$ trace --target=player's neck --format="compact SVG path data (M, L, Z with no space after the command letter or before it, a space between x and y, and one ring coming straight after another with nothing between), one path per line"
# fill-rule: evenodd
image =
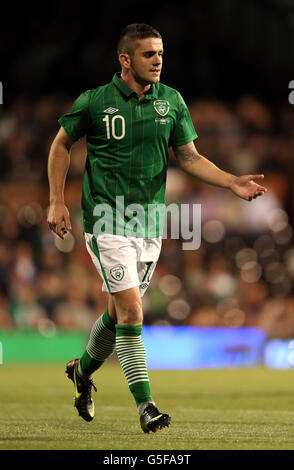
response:
M135 91L138 95L139 100L143 98L150 88L152 84L146 84L146 85L139 83L131 73L124 73L122 70L121 74L120 79L131 89Z

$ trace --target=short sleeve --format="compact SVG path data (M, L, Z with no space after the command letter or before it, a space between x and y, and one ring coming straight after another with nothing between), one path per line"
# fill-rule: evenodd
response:
M89 107L90 103L91 89L84 92L75 100L69 113L65 114L58 119L59 124L63 127L70 138L75 141L86 135L90 125L90 112Z
M176 92L176 97L178 104L178 113L176 122L171 136L170 143L173 146L177 146L184 145L194 140L198 137L196 132L188 109L186 104L183 99L180 93Z

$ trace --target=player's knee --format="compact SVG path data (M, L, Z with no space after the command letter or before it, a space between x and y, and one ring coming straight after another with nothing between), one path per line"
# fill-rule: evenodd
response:
M117 317L115 305L113 300L111 296L109 296L108 303L108 311L110 318L116 322L117 322Z
M138 325L143 323L143 317L142 306L140 302L135 301L130 304L122 305L119 313L117 312L118 319L118 323L133 326Z

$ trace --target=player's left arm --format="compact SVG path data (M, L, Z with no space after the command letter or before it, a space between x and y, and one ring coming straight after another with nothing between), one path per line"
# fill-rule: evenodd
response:
M173 147L175 155L180 167L188 174L208 184L229 189L235 194L241 198L250 201L255 198L264 194L268 190L259 184L265 176L261 174L255 175L250 175L236 176L222 170L206 158L199 154L193 142L187 144Z

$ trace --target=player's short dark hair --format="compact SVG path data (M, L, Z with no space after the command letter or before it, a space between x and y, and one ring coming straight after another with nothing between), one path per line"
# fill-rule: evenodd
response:
M147 24L141 23L135 23L126 26L122 31L120 37L117 48L118 55L125 53L131 55L133 51L132 46L136 40L144 39L152 37L163 39L162 38L161 34L153 27Z

